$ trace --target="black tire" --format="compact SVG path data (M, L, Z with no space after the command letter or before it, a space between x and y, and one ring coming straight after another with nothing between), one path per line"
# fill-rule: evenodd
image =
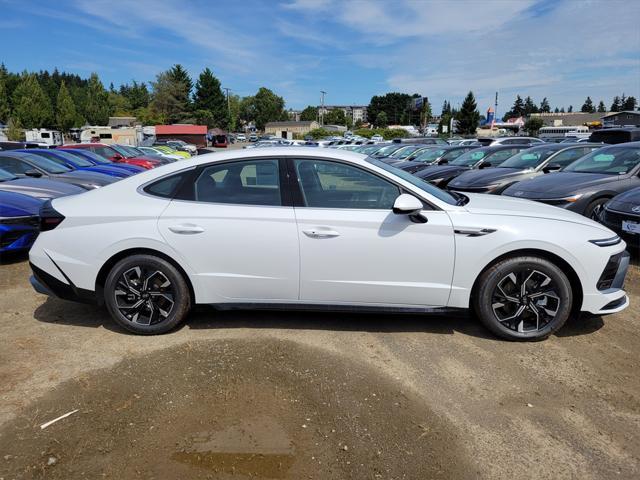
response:
M601 198L595 200L588 204L584 212L584 216L596 221L599 221L601 211L603 207L609 200L609 198Z
M115 322L124 328L137 334L148 335L162 334L171 331L185 319L191 309L191 298L188 286L183 276L172 264L161 258L152 255L140 254L122 259L112 268L106 280L104 290L104 299L108 310Z
M571 314L573 294L569 279L558 266L546 259L533 256L515 256L500 261L483 272L476 283L477 287L473 294L473 308L484 325L495 334L508 340L525 341L543 340L562 327Z

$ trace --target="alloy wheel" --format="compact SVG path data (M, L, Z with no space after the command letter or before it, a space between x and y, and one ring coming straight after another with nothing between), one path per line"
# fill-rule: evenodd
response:
M114 293L116 307L128 321L143 325L152 325L162 322L169 316L174 306L175 291L172 284L166 275L157 269L148 269L141 265L127 269L118 279Z
M526 333L539 331L549 324L555 317L560 309L561 303L557 288L552 278L538 270L524 268L509 273L498 282L492 294L492 309L497 320L506 328L521 333Z

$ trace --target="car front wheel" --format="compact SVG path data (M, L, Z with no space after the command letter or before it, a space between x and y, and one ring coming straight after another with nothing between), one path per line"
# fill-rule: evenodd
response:
M502 260L483 272L477 283L478 287L474 295L474 310L486 327L498 336L511 340L542 340L562 327L569 317L571 311L573 296L570 283L564 272L553 263L543 258L531 256L517 256Z
M107 308L113 319L122 327L137 334L149 335L165 333L173 329L185 319L191 307L190 293L184 277L172 264L161 258L151 255L133 255L119 261L111 270L105 282L104 297Z

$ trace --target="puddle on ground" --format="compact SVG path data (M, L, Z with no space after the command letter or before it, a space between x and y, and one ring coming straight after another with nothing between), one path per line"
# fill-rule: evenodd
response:
M272 418L266 417L260 417L244 421L220 431L210 432L200 432L187 439L177 452L172 455L172 459L188 465L209 470L216 473L226 473L273 478L284 478L294 461L295 449L284 428Z
M158 480L173 479L290 479L391 478L398 479L469 478L474 476L460 445L457 432L447 420L431 412L424 399L405 390L403 386L365 363L288 341L264 339L196 342L123 361L111 368L86 374L60 385L0 430L0 477L7 479L52 479L101 478ZM78 412L42 430L38 426L75 408Z

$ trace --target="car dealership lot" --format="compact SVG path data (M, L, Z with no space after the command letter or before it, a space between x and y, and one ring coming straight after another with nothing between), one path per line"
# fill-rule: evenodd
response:
M463 316L433 317L322 313L213 312L205 310L193 314L184 327L168 335L152 337L131 336L116 327L104 310L37 295L29 285L27 262L17 259L0 266L0 401L0 471L3 478L33 478L122 477L122 472L138 471L142 479L166 475L199 478L249 478L432 478L636 478L640 472L640 385L639 374L640 269L633 267L626 278L632 306L618 315L572 321L544 343L511 343L495 339L474 319ZM42 430L39 426L77 408L77 412Z

